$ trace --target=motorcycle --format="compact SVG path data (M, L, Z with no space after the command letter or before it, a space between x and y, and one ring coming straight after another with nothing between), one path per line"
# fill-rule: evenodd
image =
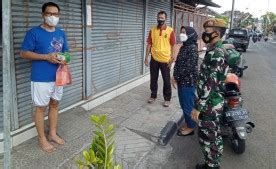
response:
M226 51L224 52L227 54L228 58L228 62L230 70L230 72L235 74L240 77L244 76L243 75L244 70L248 68L249 67L244 64L246 63L244 59L243 60L243 55L235 49L234 45L230 44L232 43L227 40L223 42Z
M256 43L258 39L258 37L253 35L252 40L255 44Z
M240 81L238 77L234 74L233 73L229 73L225 81L224 104L222 120L222 131L223 137L227 137L230 138L232 148L235 153L240 154L244 153L246 145L245 144L248 134L252 132L252 131L255 126L255 124L249 120L249 112L245 109L242 107L243 103L243 100L241 96L240 89Z
M264 38L265 43L266 42L268 41L268 37L266 35Z

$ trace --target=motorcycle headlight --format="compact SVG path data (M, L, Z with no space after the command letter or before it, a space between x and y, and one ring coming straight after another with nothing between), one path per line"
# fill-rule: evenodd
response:
M245 133L246 132L242 131L240 132L240 136L245 137Z
M239 137L239 138L244 139L245 139L247 135L245 127L236 127L236 131Z

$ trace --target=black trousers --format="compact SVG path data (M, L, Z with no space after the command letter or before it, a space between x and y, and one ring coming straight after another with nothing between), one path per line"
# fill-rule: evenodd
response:
M157 98L158 83L159 71L160 68L161 72L163 80L163 96L165 101L170 101L171 99L172 91L171 87L170 74L170 68L169 68L167 63L162 63L157 61L152 58L151 57L150 66L150 84L151 94L151 98Z

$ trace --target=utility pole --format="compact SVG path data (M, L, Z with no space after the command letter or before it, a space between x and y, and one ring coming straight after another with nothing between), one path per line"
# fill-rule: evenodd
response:
M234 12L235 0L232 0L232 7L231 16L230 27L230 31L233 27L234 15Z
M11 123L10 125L11 119L11 46L11 1L9 0L3 0L2 3L2 20L3 20L2 24L3 46L3 67L2 65L3 71L3 107L4 139L4 169L11 169L11 135L10 137L11 131Z
M270 22L269 15L268 11L269 13L269 0L268 1L268 6L267 13L266 18L267 16L266 21L266 29L265 34L266 32L265 36L268 35L268 22Z

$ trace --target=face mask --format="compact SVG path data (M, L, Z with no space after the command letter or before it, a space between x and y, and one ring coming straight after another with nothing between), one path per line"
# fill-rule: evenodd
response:
M187 41L188 37L185 33L180 33L180 37L179 35L180 39L180 41L183 42Z
M159 27L165 24L165 20L162 20L158 19L157 22Z
M213 39L219 36L213 36L213 35L215 32L208 33L204 32L202 34L202 38L203 42L208 44L208 43L212 42Z
M59 21L59 17L51 16L47 17L45 17L45 22L50 26L56 26L57 25Z

